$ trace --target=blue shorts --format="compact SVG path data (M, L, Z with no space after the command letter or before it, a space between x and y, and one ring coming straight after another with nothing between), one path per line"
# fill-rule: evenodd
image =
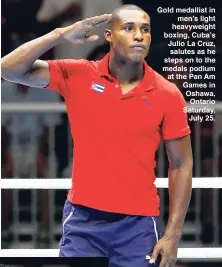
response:
M111 213L96 210L78 205L74 205L67 200L66 200L63 213L63 234L59 245L60 247L60 257L108 257L109 261L109 267L152 267L159 267L160 258L157 260L155 265L151 265L146 257L152 255L153 249L157 242L161 238L160 227L160 221L159 217L143 216L136 216Z

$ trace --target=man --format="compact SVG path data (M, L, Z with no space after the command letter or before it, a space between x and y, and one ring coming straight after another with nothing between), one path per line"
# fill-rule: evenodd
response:
M73 184L64 207L63 222L63 233L60 245L60 257L89 257L104 256L109 257L110 267L149 266L175 266L178 243L182 233L183 223L190 199L192 187L192 155L190 141L190 130L187 124L187 118L183 110L186 103L179 90L149 67L143 59L147 56L151 40L150 19L147 13L135 6L129 5L115 10L111 16L107 14L87 19L67 27L58 29L19 48L2 59L2 75L5 79L34 86L51 88L63 95L67 108L75 146L74 153ZM98 36L90 33L95 27L109 20L109 27L105 32L105 37L110 45L110 52L101 61L73 60L57 60L46 62L35 60L43 53L52 47L67 40L75 44L98 40ZM159 209L159 200L154 182L155 153L162 138L166 140L166 145L169 161L169 185L170 211L168 223L162 238L160 232Z

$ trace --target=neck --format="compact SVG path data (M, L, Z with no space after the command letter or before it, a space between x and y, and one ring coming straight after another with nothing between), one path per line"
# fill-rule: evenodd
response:
M120 84L127 84L137 82L141 80L142 80L144 72L143 63L144 62L130 62L119 58L113 54L111 52L109 62L109 69L110 73L115 79L119 81Z

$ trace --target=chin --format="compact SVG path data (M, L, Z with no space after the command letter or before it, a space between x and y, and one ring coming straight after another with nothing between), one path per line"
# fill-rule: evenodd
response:
M133 62L138 63L142 62L144 59L145 58L143 54L135 54L130 56L130 60Z

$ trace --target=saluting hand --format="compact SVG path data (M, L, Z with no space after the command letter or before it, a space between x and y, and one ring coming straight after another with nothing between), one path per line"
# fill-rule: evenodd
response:
M60 34L60 38L63 40L67 40L75 44L80 44L97 40L99 36L94 34L90 34L90 31L94 29L94 28L102 25L110 20L112 16L111 14L104 14L104 15L92 17L81 21L79 21L69 26L62 28L59 29Z

